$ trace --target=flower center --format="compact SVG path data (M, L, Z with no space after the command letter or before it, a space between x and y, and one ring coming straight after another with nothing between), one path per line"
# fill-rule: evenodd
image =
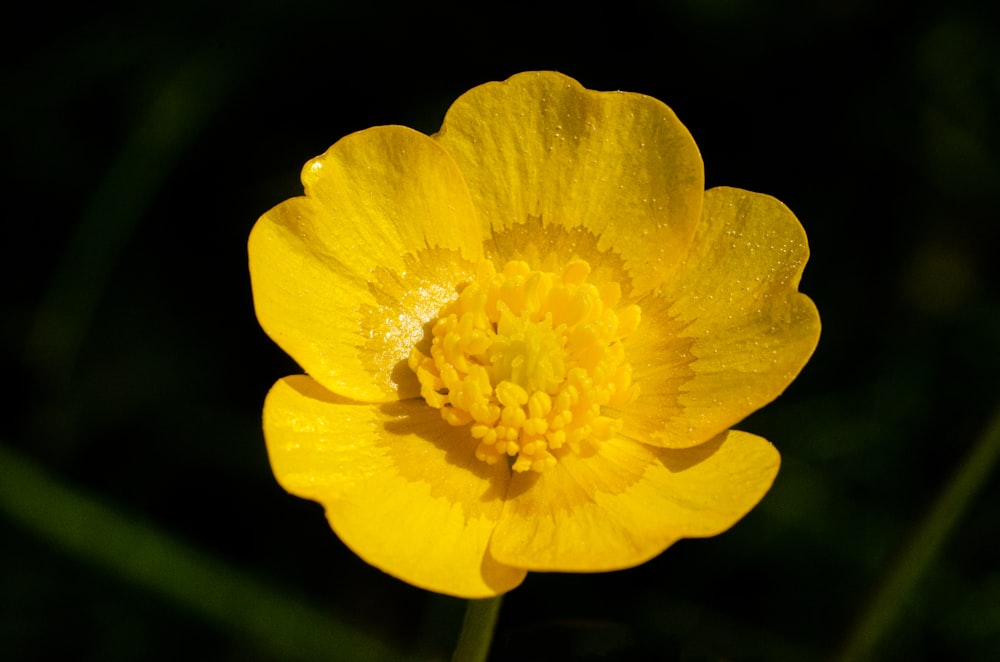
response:
M622 292L617 282L594 284L586 282L591 269L587 262L575 259L560 274L531 270L526 262L510 261L499 274L489 260L479 263L474 279L464 287L457 299L445 305L433 325L429 357L415 347L409 356L409 367L418 375L423 399L453 426L470 425L470 436L478 441L476 457L490 464L509 456L515 471L542 471L553 466L566 447L575 452L615 435L622 427L622 420L606 415L605 407L619 407L635 399L639 389L631 383L631 366L626 362L622 340L639 326L640 310L635 304L616 309Z

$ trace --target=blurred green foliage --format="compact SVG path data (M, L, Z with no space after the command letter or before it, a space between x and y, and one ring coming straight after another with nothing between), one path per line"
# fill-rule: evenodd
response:
M862 633L866 615L885 607L889 616L872 660L1000 659L1000 493L995 452L971 456L999 401L1000 291L996 256L1000 221L1000 10L987 1L790 3L734 0L584 4L423 5L419 3L253 2L237 6L179 0L114 7L22 5L2 46L4 103L0 107L6 209L2 357L7 390L0 466L0 658L11 660L239 659L244 660L385 658L390 650L427 659L446 659L462 616L462 602L418 591L365 566L329 532L318 506L283 494L270 475L259 426L261 401L272 381L297 369L260 331L253 316L244 248L249 229L262 211L300 192L298 168L349 131L394 122L432 133L458 93L526 69L557 69L593 88L645 92L670 104L693 133L705 158L707 181L771 193L792 207L808 231L813 253L801 287L819 306L825 329L816 356L784 396L740 426L771 439L783 453L783 471L762 505L721 538L682 542L639 569L603 575L533 575L504 602L494 653L495 660L676 659L801 660L834 658ZM980 471L956 509L941 508L962 466ZM922 526L936 522L939 547L926 547Z

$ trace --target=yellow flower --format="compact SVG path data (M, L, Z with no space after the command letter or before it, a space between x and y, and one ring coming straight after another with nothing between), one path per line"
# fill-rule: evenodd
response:
M451 106L440 132L430 137L401 126L376 127L347 136L302 169L305 196L283 202L257 221L248 244L256 313L263 328L309 374L283 378L271 389L264 407L264 430L273 472L286 491L323 503L332 528L363 560L415 586L463 597L489 597L515 588L529 571L607 571L643 564L680 538L719 535L762 499L778 471L779 454L767 440L728 428L784 391L816 347L821 324L814 304L796 290L808 255L806 236L792 212L772 197L731 188L704 190L702 161L694 140L668 107L640 94L590 91L557 72L531 72L471 89Z

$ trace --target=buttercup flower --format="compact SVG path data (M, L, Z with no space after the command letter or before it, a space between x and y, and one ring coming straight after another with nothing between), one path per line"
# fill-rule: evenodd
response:
M605 571L641 565L680 538L714 536L731 527L765 495L778 471L779 454L767 440L728 428L779 395L800 371L816 346L820 325L816 308L797 288L808 253L806 237L794 214L772 197L731 188L704 189L702 160L692 137L667 106L640 94L590 91L557 72L533 72L474 88L455 101L433 137L397 125L372 128L345 137L302 169L305 195L280 204L257 221L248 244L255 309L262 327L308 374L283 378L271 389L264 407L264 431L273 472L287 492L322 503L335 533L365 561L411 584L460 597L486 597L509 591L531 571Z

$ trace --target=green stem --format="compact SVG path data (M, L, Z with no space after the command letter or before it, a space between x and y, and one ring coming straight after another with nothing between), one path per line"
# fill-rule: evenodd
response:
M488 656L502 601L502 594L491 598L475 600L469 600L461 632L451 662L485 662Z
M985 432L966 457L952 479L941 493L907 545L896 560L851 634L839 658L840 662L851 662L873 658L879 643L891 629L907 599L937 557L952 532L957 526L963 514L973 502L977 494L985 485L1000 457L1000 409Z

